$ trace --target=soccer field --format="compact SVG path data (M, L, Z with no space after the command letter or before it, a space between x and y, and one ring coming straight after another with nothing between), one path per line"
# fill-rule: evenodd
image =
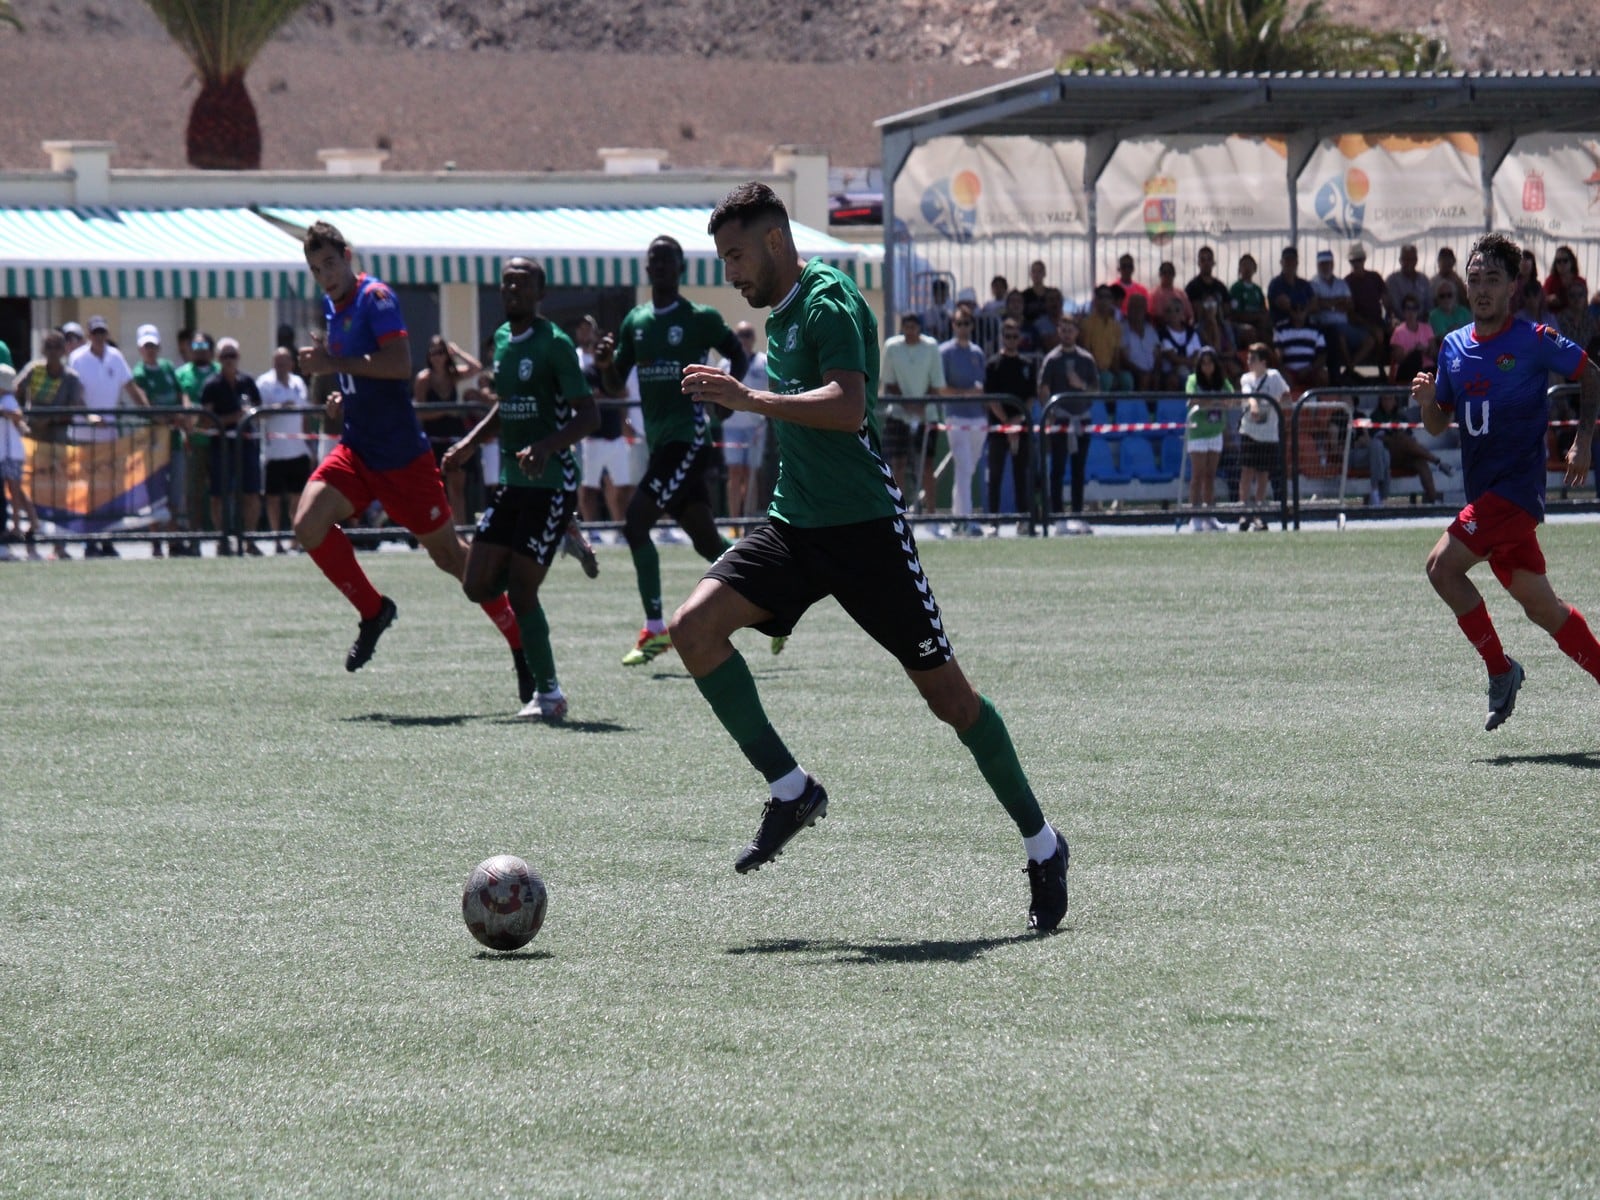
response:
M510 660L496 631L419 552L362 556L401 614L366 670L343 672L354 615L304 558L0 565L4 794L0 802L0 1195L713 1197L1592 1196L1600 1186L1600 690L1480 572L1506 646L1530 674L1511 722L1484 735L1484 671L1420 572L1434 529L929 543L923 555L964 668L1002 710L1043 806L1072 841L1072 909L1057 936L1027 937L1021 842L955 736L929 716L907 680L830 602L809 614L780 658L753 632L741 637L774 724L832 797L828 816L758 874L735 876L731 858L754 831L764 792L673 655L632 671L618 665L639 623L626 553L603 548L598 582L558 561L544 595L572 717L563 728L518 723ZM459 890L474 863L500 851L526 857L551 888L545 930L520 954L484 952L461 924ZM1557 592L1600 619L1596 525L1542 530ZM662 548L668 603L685 596L704 566L685 547Z

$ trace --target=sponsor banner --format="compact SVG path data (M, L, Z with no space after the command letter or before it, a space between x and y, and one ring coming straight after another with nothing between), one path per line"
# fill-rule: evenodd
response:
M1079 141L1049 141L1026 137L942 137L915 147L894 184L895 218L904 231L917 240L941 239L956 243L1019 235L1043 239L1087 235L1087 206L1083 188L1084 144Z
M1161 139L1133 139L1119 144L1096 187L1098 227L1101 236L1142 236L1159 245L1186 234L1218 238L1236 234L1281 233L1289 228L1285 146L1281 140L1264 138L1175 136Z
M1549 239L1553 241L1600 239L1600 134L1538 134L1519 138L1497 172L1494 180L1495 228L1512 231L1521 240Z
M1477 138L1467 133L1434 137L1351 135L1324 140L1308 162L1298 186L1300 232L1314 239L1363 240L1369 244L1390 245L1482 230L1485 224Z
M103 441L60 441L25 438L24 485L30 492L42 521L60 531L91 534L136 529L167 519L171 472L171 441L164 428L153 438L147 429Z

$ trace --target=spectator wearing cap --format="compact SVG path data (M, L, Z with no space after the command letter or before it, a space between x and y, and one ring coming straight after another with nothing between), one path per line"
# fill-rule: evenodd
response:
M920 313L908 311L901 316L901 333L886 340L881 357L880 391L885 395L917 398L941 395L947 390L938 344L924 336ZM938 434L925 426L926 402L919 400L914 403L889 405L885 411L883 425L883 449L899 484L906 479L906 468L913 445L920 454L923 494L930 507L934 501L933 446ZM916 495L915 487L908 490L908 495Z
M224 520L224 503L233 494L239 495L240 534L257 532L261 513L261 477L258 438L240 428L248 412L261 407L261 397L254 378L240 369L240 348L235 338L223 337L216 345L218 369L203 387L199 406L208 416L218 434L210 440L210 507L213 526L223 531L218 543L219 556L233 554ZM259 546L241 536L238 545L239 554L261 555Z
M126 401L130 406L148 407L149 401L133 378L131 369L121 351L110 343L108 323L103 316L91 316L88 322L88 343L72 353L68 361L83 383L85 408L90 411L91 432L89 440L96 442L114 442L119 434L114 420L100 414L113 412ZM118 557L115 546L108 538L87 543L86 555L94 557ZM98 507L112 497L90 496L91 507Z
M1120 313L1120 301L1114 285L1102 284L1095 288L1091 309L1079 322L1078 344L1093 357L1099 374L1099 390L1104 392L1133 390L1133 378L1124 358L1122 347L1123 323Z
M76 321L67 321L60 327L60 331L65 341L67 356L69 357L87 343L87 338L83 325Z
M197 423L187 432L185 451L188 490L185 505L189 518L189 528L194 531L213 528L210 518L210 454L211 432L202 424ZM214 341L207 332L196 330L191 333L187 348L188 358L177 370L177 375L187 406L198 409L204 386L218 371L214 358Z
M146 396L152 408L171 412L189 407L180 384L174 364L160 354L162 340L158 326L145 324L137 328L136 343L139 357L132 369L134 379ZM167 423L170 460L168 495L168 516L154 525L156 532L187 529L187 476L184 452L183 417L174 417ZM174 539L170 545L174 556L188 553L188 548L182 541ZM153 556L164 557L166 544L162 539L152 543Z
M1298 251L1294 246L1284 247L1280 255L1280 273L1270 281L1267 290L1267 308L1275 324L1283 321L1297 304L1308 312L1312 309L1315 297L1310 283L1298 274Z
M1309 305L1303 300L1291 303L1288 319L1276 328L1274 343L1281 365L1281 373L1297 394L1309 388L1326 386L1328 382L1326 370L1326 342L1320 330L1308 322Z
M1387 361L1388 332L1391 324L1388 307L1388 292L1384 277L1366 268L1367 252L1362 242L1352 242L1346 252L1350 270L1343 279L1350 292L1351 304L1348 316L1349 322L1372 340L1374 356L1381 361Z
M1331 373L1337 378L1342 374L1346 381L1357 379L1355 367L1367 361L1374 342L1349 319L1354 303L1348 283L1334 273L1334 255L1331 249L1321 249L1316 255L1316 274L1309 280L1315 297L1311 318L1327 342Z
M1404 301L1407 296L1415 297L1422 313L1426 313L1432 308L1432 292L1428 277L1417 269L1418 253L1416 246L1408 243L1400 247L1400 268L1388 276L1386 282L1388 291L1390 312L1397 315L1403 313Z

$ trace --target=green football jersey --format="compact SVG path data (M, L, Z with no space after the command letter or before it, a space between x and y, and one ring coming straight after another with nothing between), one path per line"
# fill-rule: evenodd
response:
M822 387L826 370L861 372L865 377L866 412L861 427L853 432L817 429L781 420L772 422L778 438L780 466L769 515L794 526L809 528L853 524L903 512L900 493L881 454L878 403L879 357L877 321L850 277L814 258L805 265L795 291L766 320L768 384L775 394L798 394Z
M202 367L193 362L187 362L176 368L176 376L180 387L192 406L199 408L200 396L205 384L220 370L219 365L215 361ZM197 447L209 444L211 426L201 422L189 433L190 444Z
M494 389L499 398L500 482L508 486L577 489L580 479L580 465L575 447L550 457L542 474L532 478L523 471L515 454L564 426L573 418L574 401L593 394L580 368L574 345L568 336L545 318L535 318L532 327L519 337L513 337L509 323L498 328L494 337Z
M701 403L681 391L682 369L692 363L704 363L709 352L724 344L734 335L718 310L681 299L661 313L648 303L635 308L626 315L617 336L616 369L623 378L636 367L647 446L651 451L669 442L694 442L708 438L707 418Z

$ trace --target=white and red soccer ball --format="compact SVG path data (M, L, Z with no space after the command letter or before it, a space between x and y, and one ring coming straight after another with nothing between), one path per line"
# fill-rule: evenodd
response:
M469 876L462 895L463 917L469 930L481 944L498 951L512 951L524 946L539 932L545 918L548 896L544 881L524 860L504 853L477 864Z

